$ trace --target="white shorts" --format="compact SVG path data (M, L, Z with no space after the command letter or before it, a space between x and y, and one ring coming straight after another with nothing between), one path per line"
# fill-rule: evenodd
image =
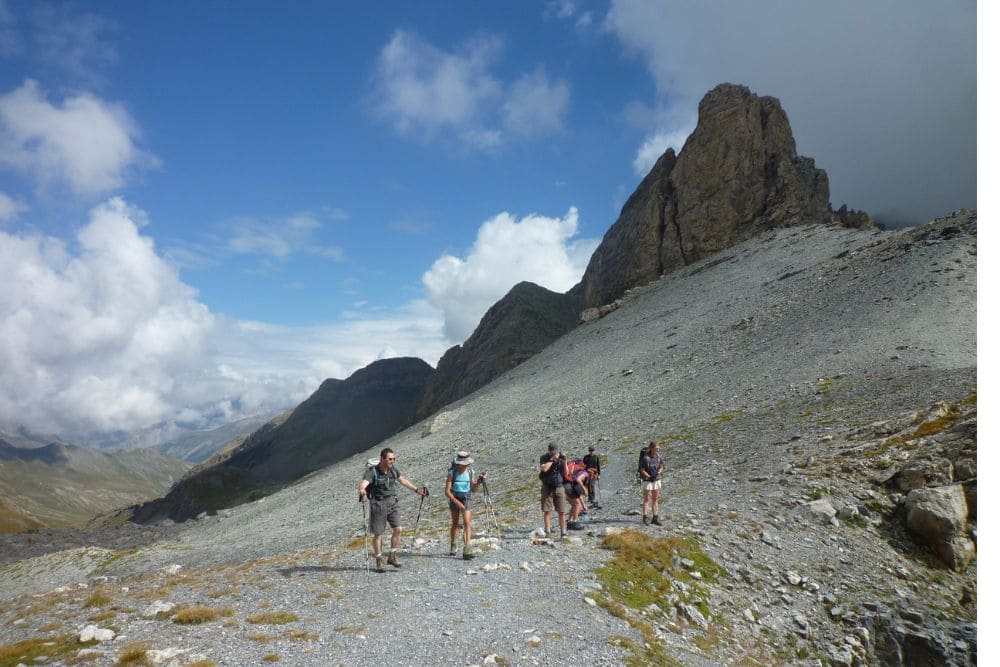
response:
M643 489L646 491L659 491L661 488L661 484L662 480L658 480L650 482L643 482Z

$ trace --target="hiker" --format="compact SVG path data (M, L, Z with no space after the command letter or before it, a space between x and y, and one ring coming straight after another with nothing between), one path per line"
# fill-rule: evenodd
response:
M398 552L402 533L402 524L398 507L397 485L401 485L423 497L429 495L426 486L420 488L404 477L395 466L396 454L388 447L381 450L378 464L368 468L358 486L359 502L363 503L367 495L370 495L369 529L373 535L374 552L377 572L385 572L385 563L401 568ZM382 537L387 522L392 528L389 557L387 561L382 555Z
M539 478L541 482L541 493L540 497L544 528L547 536L552 534L551 519L551 511L557 511L561 538L565 536L566 526L566 514L568 507L564 487L564 480L566 461L557 444L549 443L547 452L540 457L539 466Z
M600 483L599 485L600 469L600 458L596 453L596 448L592 444L588 449L588 453L583 459L585 465L588 473L588 487L590 507L594 509L600 509L599 499Z
M660 477L663 467L659 454L659 446L657 442L651 441L646 449L645 454L641 455L640 460L639 473L642 479L643 493L643 501L642 512L644 525L662 525L659 518L659 499L661 487ZM653 519L648 518L650 513ZM647 507L650 509L647 515Z
M587 488L588 474L582 460L576 460L572 462L578 465L567 471L567 477L564 483L564 490L571 507L569 519L566 525L568 530L583 530L584 528L579 522L580 513L586 513L585 505L588 494Z
M472 532L471 523L471 510L472 494L477 491L482 481L486 478L487 474L483 472L477 476L470 467L474 460L472 456L466 451L459 451L448 471L445 487L445 495L448 499L451 513L450 544L450 556L457 555L456 533L458 529L459 513L463 518L464 525L463 538L463 559L468 560L473 558L471 543Z

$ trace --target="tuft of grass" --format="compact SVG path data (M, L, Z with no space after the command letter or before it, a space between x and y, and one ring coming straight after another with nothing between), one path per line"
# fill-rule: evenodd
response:
M192 605L181 609L174 613L171 619L175 624L189 625L205 623L213 621L225 616L232 616L235 612L230 608L221 609L197 605Z
M87 620L96 623L106 621L115 618L118 614L117 610L113 609L109 609L101 612L96 613L88 617Z
M296 641L318 641L318 634L302 630L288 630L285 635L288 639Z
M299 620L299 618L295 613L280 611L270 611L248 616L247 621L254 624L266 624L277 625L291 623Z
M276 662L280 661L280 655L275 653L268 653L262 656L262 661L267 662Z
M217 665L214 661L206 659L202 659L188 663L185 663L184 667L217 667Z
M91 592L89 596L83 601L83 608L102 607L111 604L112 599L108 593L102 588L98 588Z
M119 655L115 666L138 665L144 667L152 667L153 663L148 656L149 644L144 642L136 642L125 646Z

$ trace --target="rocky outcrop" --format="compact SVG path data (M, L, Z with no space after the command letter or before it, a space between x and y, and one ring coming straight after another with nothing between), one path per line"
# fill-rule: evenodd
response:
M871 228L874 223L867 214L842 208L834 215L829 204L829 187L826 174L810 158L798 156L789 122L777 98L757 96L744 86L721 84L706 94L699 106L699 122L678 157L669 148L622 208L622 212L591 259L582 282L586 307L594 307L613 301L631 287L644 284L767 229L805 223L830 222L858 228Z
M450 348L441 358L433 375L429 380L414 415L414 421L418 421L432 414L443 406L466 396L537 353L576 325L581 305L580 298L571 294L559 294L529 282L521 282L513 287L505 296L488 310L473 333L463 345Z
M968 512L964 492L960 485L916 489L909 493L906 499L906 525L909 530L930 544L937 554L951 569L961 569L967 566L975 555L975 544L965 535Z
M426 362L415 358L397 358L377 361L358 371L345 380L329 379L323 382L317 391L288 415L270 422L248 437L226 457L210 465L202 466L173 487L166 497L132 508L133 521L147 522L167 518L182 520L265 496L311 472L363 451L407 426L432 369Z

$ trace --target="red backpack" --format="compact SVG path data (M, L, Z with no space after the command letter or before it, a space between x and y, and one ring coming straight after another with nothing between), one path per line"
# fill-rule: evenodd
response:
M581 482L587 475L586 465L584 464L583 459L575 459L571 460L567 460L565 468L564 481L571 483Z

